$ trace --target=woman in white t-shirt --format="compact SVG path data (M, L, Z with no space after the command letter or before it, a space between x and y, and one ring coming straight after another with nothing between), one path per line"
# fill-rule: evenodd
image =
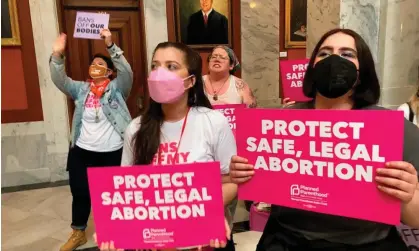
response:
M236 154L236 142L227 120L220 112L213 110L209 101L204 92L202 77L202 61L200 55L184 44L179 43L165 42L158 45L154 51L148 83L150 98L150 105L143 115L134 119L126 130L122 158L122 166L141 165L172 165L176 163L186 163L219 161L221 165L220 175L222 176L224 205L228 205L237 195L237 186L231 182L228 176L231 157ZM115 250L112 243L101 243L102 250ZM226 244L217 242L210 245L219 248L225 248ZM205 226L201 229L205 232Z
M416 92L410 99L407 103L402 104L398 109L399 110L403 111L404 113L405 118L419 127L419 79L418 82L418 88Z
M91 208L91 200L89 191L87 169L93 167L118 166L121 161L124 132L131 121L131 116L126 103L133 84L133 72L122 51L112 40L112 35L109 29L102 29L100 35L103 39L110 57L100 54L94 55L89 67L89 74L90 78L86 81L77 81L67 76L65 69L65 59L64 55L67 45L67 36L61 33L53 45L53 52L49 62L51 78L56 87L67 96L71 97L75 105L72 123L71 138L71 144L67 159L67 170L69 174L69 184L72 196L72 220L71 224L72 232L67 242L60 247L60 251L72 251L87 243L86 230ZM116 79L112 77L115 68L117 73Z

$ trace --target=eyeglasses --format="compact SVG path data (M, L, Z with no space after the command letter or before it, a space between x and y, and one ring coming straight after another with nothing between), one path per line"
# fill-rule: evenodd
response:
M228 56L224 56L216 54L215 55L211 55L209 58L210 61L213 61L217 59L218 58L222 60L228 60L229 58Z

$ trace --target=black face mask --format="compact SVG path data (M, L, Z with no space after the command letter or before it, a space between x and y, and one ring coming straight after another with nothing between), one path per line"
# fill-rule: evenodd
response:
M341 97L352 89L356 82L358 77L358 72L355 64L348 60L337 55L332 55L316 63L313 70L314 70L313 76L314 86L319 93L323 96L330 99Z

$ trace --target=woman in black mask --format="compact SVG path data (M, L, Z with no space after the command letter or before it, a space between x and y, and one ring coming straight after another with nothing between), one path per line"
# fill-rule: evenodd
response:
M363 109L381 110L385 109L377 106L380 96L380 88L372 55L366 43L356 32L346 29L335 29L325 34L316 46L310 60L303 84L303 91L306 96L314 99L310 102L296 104L286 108L303 109L333 109L340 110ZM398 233L396 227L373 222L323 214L277 206L273 206L271 214L258 245L257 251L344 251L348 250L357 251L407 251L408 249ZM402 204L402 222L414 228L419 228L419 187L418 183L419 153L419 129L406 120L404 124L404 146L403 161L386 163L386 168L377 171L377 189L400 200ZM253 168L243 157L233 156L230 168L230 176L234 182L238 184L248 181L254 173Z

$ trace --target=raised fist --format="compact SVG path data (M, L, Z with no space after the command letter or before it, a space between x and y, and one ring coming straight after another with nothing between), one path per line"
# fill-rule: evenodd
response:
M101 29L100 36L104 39L106 46L110 47L108 46L111 46L113 44L112 39L112 34L109 29L103 29L102 31Z

